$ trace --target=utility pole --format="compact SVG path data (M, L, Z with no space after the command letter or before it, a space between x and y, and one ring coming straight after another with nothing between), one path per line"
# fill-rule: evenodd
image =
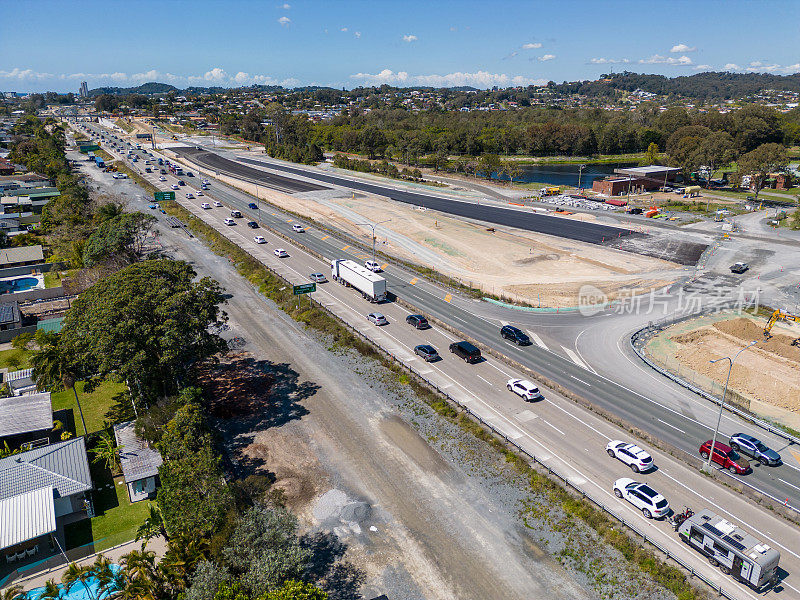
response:
M376 248L375 250L376 236L375 229L379 224L387 223L391 221L391 219L387 219L373 224L371 223L355 223L355 225L362 226L367 226L371 228L372 232L372 259L373 263L376 262Z
M578 187L579 193L582 188L581 187L581 180L582 170L588 165L583 164L579 166L579 170Z

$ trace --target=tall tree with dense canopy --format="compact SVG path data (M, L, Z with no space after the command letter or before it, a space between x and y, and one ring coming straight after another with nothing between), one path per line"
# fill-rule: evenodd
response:
M739 175L750 175L750 185L755 192L757 201L759 193L765 185L770 173L782 170L787 166L788 159L785 147L776 143L767 143L741 156L738 161Z

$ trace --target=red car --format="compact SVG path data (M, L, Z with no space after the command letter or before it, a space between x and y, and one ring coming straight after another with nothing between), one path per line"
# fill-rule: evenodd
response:
M712 461L733 474L744 474L749 473L751 469L748 461L742 457L728 445L717 441L715 444L715 449L712 457ZM708 459L709 454L712 442L709 440L700 446L699 453L703 459Z

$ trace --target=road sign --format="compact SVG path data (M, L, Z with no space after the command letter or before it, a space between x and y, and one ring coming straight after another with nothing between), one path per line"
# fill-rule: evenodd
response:
M310 283L306 284L298 285L293 286L293 294L297 295L315 292L316 290L316 283Z
M160 191L154 193L154 199L157 201L175 200L175 191Z

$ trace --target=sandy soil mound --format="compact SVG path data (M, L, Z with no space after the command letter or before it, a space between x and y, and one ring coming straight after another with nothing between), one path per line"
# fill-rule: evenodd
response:
M777 333L773 328L771 337L763 342L763 326L747 318L739 318L728 321L722 321L714 324L714 328L726 334L733 336L746 342L753 340L759 340L758 348L800 363L800 346L792 346L795 337Z

